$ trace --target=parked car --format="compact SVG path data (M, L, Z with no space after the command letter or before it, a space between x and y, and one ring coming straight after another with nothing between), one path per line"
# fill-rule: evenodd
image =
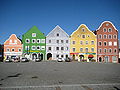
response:
M65 58L65 62L71 62L71 60L68 56L68 58Z
M41 61L40 58L36 58L35 61L36 62L40 62Z
M59 62L63 62L65 60L62 58L58 58L57 61Z
M26 57L22 57L24 58L21 58L21 62L28 62L29 61Z
M6 59L5 62L12 62L12 60L10 59Z

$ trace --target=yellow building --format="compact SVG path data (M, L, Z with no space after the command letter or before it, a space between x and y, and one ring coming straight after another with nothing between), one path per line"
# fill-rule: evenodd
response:
M86 25L82 24L81 24L76 31L73 32L70 37L70 54L73 59L73 60L84 61L88 61L86 62L93 61L98 61L96 60L97 58L97 38L95 34L91 31L90 31Z

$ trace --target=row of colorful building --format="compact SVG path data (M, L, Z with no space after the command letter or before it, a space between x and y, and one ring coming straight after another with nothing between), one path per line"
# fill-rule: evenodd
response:
M69 57L73 59L74 60L83 61L87 61L87 62L91 61L100 62L109 62L118 63L119 53L119 48L118 31L112 23L108 21L104 21L99 27L97 30L93 31L89 30L87 26L83 24L80 25L70 36L59 26L58 25L46 36L35 26L34 26L24 34L22 36L22 40L18 38L17 37L15 34L12 34L4 43L4 55L5 59L7 58L11 58L12 56L16 56L20 58L22 57L26 57L31 60L38 58L42 60L57 60L57 58L65 58Z

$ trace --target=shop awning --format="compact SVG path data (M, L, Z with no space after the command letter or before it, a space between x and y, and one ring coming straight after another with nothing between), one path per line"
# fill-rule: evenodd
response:
M93 58L94 56L90 54L88 57L89 58Z

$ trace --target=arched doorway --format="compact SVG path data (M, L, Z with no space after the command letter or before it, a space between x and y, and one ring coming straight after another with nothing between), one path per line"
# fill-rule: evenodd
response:
M75 56L74 53L72 57L73 59L74 60L75 60Z
M104 62L107 62L105 63L109 62L109 57L107 56L104 57Z
M37 58L37 54L35 52L34 54L33 52L32 57L33 60Z
M49 53L47 55L47 60L52 60L52 55L53 54Z
M100 56L99 58L99 62L102 62L102 58Z
M39 52L38 57L40 60L43 60L43 55L44 54L40 53Z
M83 61L84 59L84 55L79 55L80 59L80 61Z

